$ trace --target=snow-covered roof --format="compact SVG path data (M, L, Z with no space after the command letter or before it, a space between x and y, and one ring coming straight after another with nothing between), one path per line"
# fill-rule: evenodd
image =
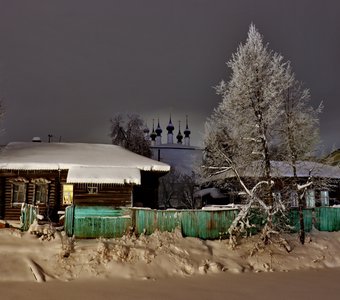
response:
M109 167L92 167L74 166L69 169L67 177L67 183L99 183L106 184L104 183L127 184L141 184L141 179L140 170L136 168Z
M324 178L329 178L340 179L340 168L338 167L332 166L310 161L298 161L296 164L297 176L301 178L310 176ZM271 161L272 176L280 178L281 177L293 177L293 171L292 166L288 162L282 161ZM242 177L252 177L260 175L257 174L258 170L263 170L260 165L262 162L256 161L245 169L239 172ZM222 179L223 178L234 177L235 175L232 171L228 171L216 176Z
M221 198L225 198L227 196L220 192L220 190L214 187L212 188L208 188L197 191L194 194L195 197L202 197L208 195L215 199Z
M134 182L140 182L140 173L137 177L137 171L159 171L166 172L170 170L170 165L150 159L127 150L119 146L106 144L66 143L36 143L14 142L7 145L2 151L0 155L0 169L15 170L69 170L70 176L68 180L81 180L105 183L102 181L115 181L109 183Z
M340 168L315 162L309 161L298 161L296 165L297 169L297 177L308 177L310 176L324 178L340 178ZM275 175L278 177L293 177L293 173L292 166L288 162L278 161L271 161L271 165Z

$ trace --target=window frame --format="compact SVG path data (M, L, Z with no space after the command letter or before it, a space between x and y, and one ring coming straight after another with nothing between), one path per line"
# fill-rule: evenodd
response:
M32 202L35 205L47 205L49 198L49 192L50 186L48 185L52 182L44 178L36 178L31 180L31 183L34 184L34 192ZM39 189L39 190L44 187L45 192L46 193L42 194L40 190L39 197L37 197L37 189ZM41 199L41 195L43 195L44 195L45 199L43 202ZM36 199L39 198L38 200Z
M87 185L87 190L88 194L93 195L98 194L99 190L98 185L91 184L93 185Z
M66 206L71 205L73 205L74 197L74 186L73 184L63 183L62 196L63 194L62 201L62 205Z
M22 206L23 203L27 203L28 182L26 179L22 178L17 178L9 182L12 184L11 195L11 207L18 207Z
M49 184L47 183L37 183L35 184L34 195L34 204L37 205L47 205L49 197Z

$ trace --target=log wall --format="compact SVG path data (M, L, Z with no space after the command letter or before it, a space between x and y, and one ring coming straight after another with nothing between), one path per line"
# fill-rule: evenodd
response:
M19 220L20 216L21 205L13 206L12 201L13 185L11 181L18 177L22 177L28 180L26 192L26 203L34 205L35 191L35 184L30 181L34 179L42 178L46 179L50 181L48 193L48 200L46 204L38 204L39 210L39 214L44 215L45 217L54 219L57 215L57 211L60 207L60 199L58 196L60 189L60 181L64 175L59 173L58 171L17 171L13 172L1 173L2 177L0 182L2 187L1 198L1 218L8 220Z
M74 195L73 197L75 205L102 206L127 207L132 206L132 185L123 185L103 184L97 185L99 191L95 194L88 194L87 184L75 184L73 190Z
M26 203L35 205L34 201L35 193L35 184L31 182L34 179L43 178L50 181L49 187L48 204L38 204L39 210L39 214L44 215L45 219L49 219L53 221L58 221L58 210L65 210L66 206L62 204L63 194L63 184L66 183L67 174L67 170L39 171L13 170L15 171L0 171L0 218L8 220L19 220L20 216L21 205L13 206L12 201L13 186L12 181L19 177L23 177L27 180ZM149 172L141 172L142 184L138 186L134 185L101 184L97 185L98 189L97 193L89 193L87 184L73 184L73 200L75 205L124 207L139 206L156 208L158 200L158 178L165 173Z

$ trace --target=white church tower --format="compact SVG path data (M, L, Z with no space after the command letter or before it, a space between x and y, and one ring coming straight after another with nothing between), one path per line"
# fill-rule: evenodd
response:
M156 145L158 146L162 144L162 135L161 137L162 130L160 126L159 119L158 120L158 125L155 131L156 133Z
M153 121L152 131L150 135L151 141L151 146L155 146L156 144L156 139L157 135L154 128L154 118Z
M184 145L189 147L190 145L190 136L191 132L188 127L188 117L186 114L186 127L184 131Z
M174 125L172 124L171 115L170 113L170 116L169 123L166 128L168 132L167 135L167 144L173 144L173 135Z

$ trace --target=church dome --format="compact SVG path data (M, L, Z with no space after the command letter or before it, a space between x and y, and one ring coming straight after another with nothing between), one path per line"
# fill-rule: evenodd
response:
M188 127L188 116L186 116L186 127L184 131L185 138L186 136L188 138L191 133L191 132Z
M158 137L159 136L160 136L162 132L162 130L160 126L159 119L158 121L158 125L155 131Z
M150 137L152 141L155 141L157 135L154 128L154 121L153 119L152 133L151 131Z
M179 129L178 133L176 137L177 138L177 142L178 144L182 144L183 135L182 135L180 127L180 120L179 122Z
M169 134L173 134L172 133L174 129L174 125L172 124L171 115L170 118L169 123L166 128Z

